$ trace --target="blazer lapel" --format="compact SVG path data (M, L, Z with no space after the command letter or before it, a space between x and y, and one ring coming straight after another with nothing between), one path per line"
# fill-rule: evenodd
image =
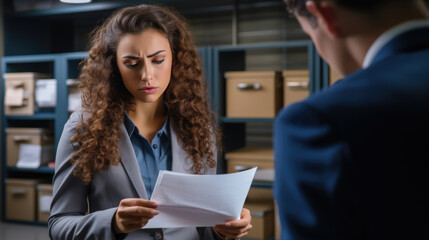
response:
M134 150L133 148L127 132L125 126L122 124L120 129L121 133L121 137L119 143L119 150L121 159L121 163L124 168L134 187L140 198L148 199L145 187L142 179L137 160L135 156Z

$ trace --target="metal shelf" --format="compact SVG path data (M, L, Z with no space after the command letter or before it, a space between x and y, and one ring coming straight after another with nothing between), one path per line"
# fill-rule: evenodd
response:
M51 113L35 113L34 115L24 116L5 116L6 120L55 120L56 117L54 112L49 112Z
M41 166L43 167L35 168L27 168L11 167L7 167L7 171L14 172L18 172L35 173L52 174L54 174L55 170L56 169L45 166Z

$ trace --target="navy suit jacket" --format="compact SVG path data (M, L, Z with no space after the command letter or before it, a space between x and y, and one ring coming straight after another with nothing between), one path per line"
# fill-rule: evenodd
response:
M399 35L382 48L368 68L355 72L332 86L300 102L283 109L276 119L274 127L275 171L274 195L279 209L280 220L282 227L281 238L289 240L307 239L429 239L429 145L429 28L419 28Z

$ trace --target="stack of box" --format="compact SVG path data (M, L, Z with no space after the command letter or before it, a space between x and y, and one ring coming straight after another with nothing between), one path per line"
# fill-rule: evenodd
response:
M309 70L283 70L284 88L284 106L288 106L292 103L305 99L309 94Z
M282 88L282 77L281 72L271 71L232 71L225 73L226 83L226 116L232 118L274 118L282 106L283 91Z
M244 207L249 209L251 213L253 227L245 238L256 239L265 239L273 237L274 233L274 202L271 188L256 188L252 187L249 191ZM226 153L227 167L227 171L230 173L248 169L254 167L258 167L258 171L270 170L274 170L273 152L273 148L263 147L245 147L234 151Z
M50 215L50 207L52 200L52 185L36 179L24 179L10 178L6 180L6 217L8 220L27 221L32 221L47 222Z
M32 72L23 72L19 73L4 73L5 85L5 100L4 98L5 115L33 115L35 111L35 82L37 79L50 78L52 77L50 75Z

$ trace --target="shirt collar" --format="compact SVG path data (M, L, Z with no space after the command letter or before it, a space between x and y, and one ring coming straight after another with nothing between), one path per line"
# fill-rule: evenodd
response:
M126 129L129 136L130 138L132 135L137 129L135 125L127 113L125 112L124 120L124 124ZM166 136L170 139L170 117L169 113L168 113L164 124L160 131Z
M423 27L429 27L429 21L425 20L420 20L416 21L409 21L392 28L384 33L379 37L376 40L371 46L365 56L362 67L367 68L371 64L375 57L386 44L390 41L397 36L401 35L401 34L411 30Z

